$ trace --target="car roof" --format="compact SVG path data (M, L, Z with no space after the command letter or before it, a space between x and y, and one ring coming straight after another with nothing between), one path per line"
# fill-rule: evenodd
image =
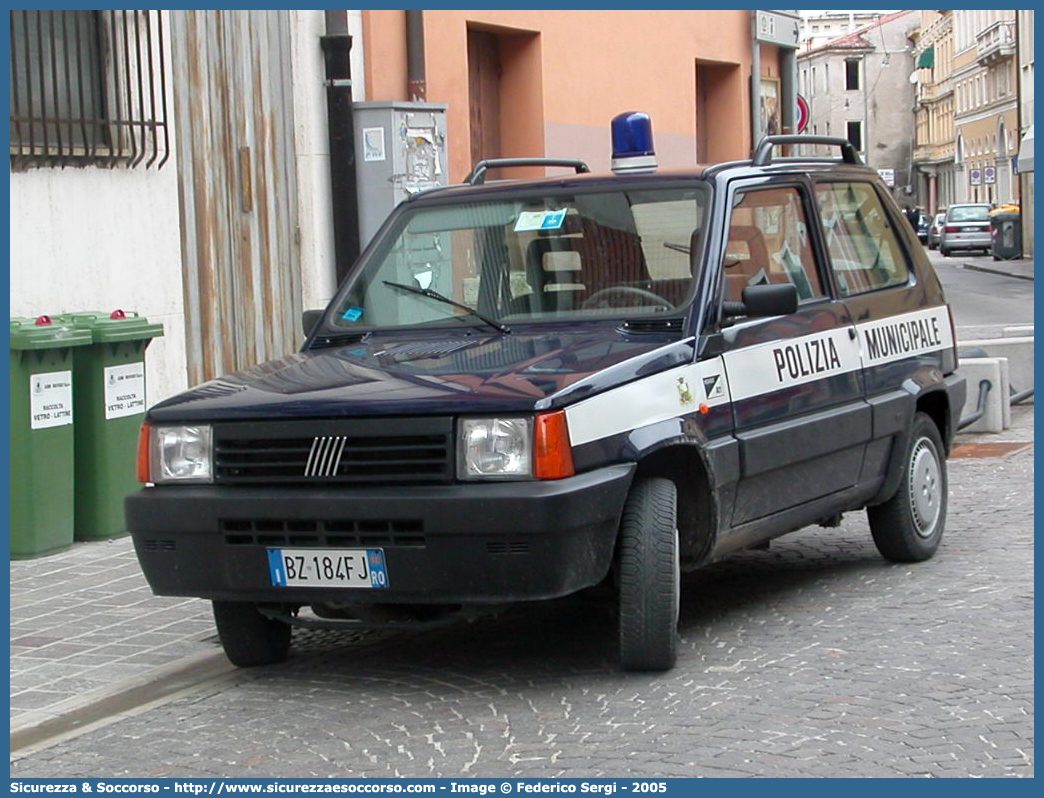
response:
M857 176L863 179L881 179L876 171L866 165L844 163L838 159L783 157L765 165L756 165L750 160L725 162L711 165L702 164L687 168L658 169L648 171L625 173L612 172L567 174L535 178L493 180L476 184L464 183L433 187L411 195L407 202L432 199L473 198L478 194L491 195L535 191L545 188L556 190L575 188L581 190L613 187L654 185L661 186L698 180L707 181L797 173L821 176Z

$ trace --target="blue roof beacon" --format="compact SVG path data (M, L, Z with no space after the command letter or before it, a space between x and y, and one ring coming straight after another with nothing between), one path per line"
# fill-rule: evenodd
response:
M612 119L611 128L613 150L611 166L613 172L619 174L652 172L656 170L657 164L653 142L651 119L647 114L639 112L626 112L618 115Z

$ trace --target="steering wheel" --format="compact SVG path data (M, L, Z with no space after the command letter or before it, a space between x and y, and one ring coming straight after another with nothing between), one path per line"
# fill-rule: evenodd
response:
M655 304L670 308L673 304L661 296L648 290L632 286L621 285L607 287L599 290L585 299L581 304L581 309L587 309L595 307L613 307L609 301L612 297L623 296L630 296L646 300L641 304Z

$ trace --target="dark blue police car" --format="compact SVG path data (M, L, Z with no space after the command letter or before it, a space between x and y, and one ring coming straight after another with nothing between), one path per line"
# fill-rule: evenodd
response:
M874 173L843 139L779 136L762 141L751 160L675 171L656 170L643 114L614 119L615 172L595 176L580 162L510 160L480 163L465 184L428 191L404 203L392 214L325 311L306 314L309 332L302 351L202 385L151 408L143 430L140 470L147 487L126 499L127 522L145 575L156 594L210 598L220 639L232 663L244 666L280 661L289 651L291 626L427 621L462 608L556 597L601 584L610 587L618 605L619 656L625 669L666 669L675 664L680 573L810 524L836 526L842 513L866 508L876 546L891 561L927 560L940 544L946 517L946 460L964 397L951 318L938 281L914 233ZM538 179L485 181L487 169L567 164L572 174ZM802 142L836 147L840 158L781 157L782 149Z

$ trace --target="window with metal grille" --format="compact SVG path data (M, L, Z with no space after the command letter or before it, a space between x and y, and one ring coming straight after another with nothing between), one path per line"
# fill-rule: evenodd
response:
M12 170L20 171L35 165L81 165L162 167L169 157L169 136L166 107L166 75L161 11L142 10L11 10L10 15L10 150Z

